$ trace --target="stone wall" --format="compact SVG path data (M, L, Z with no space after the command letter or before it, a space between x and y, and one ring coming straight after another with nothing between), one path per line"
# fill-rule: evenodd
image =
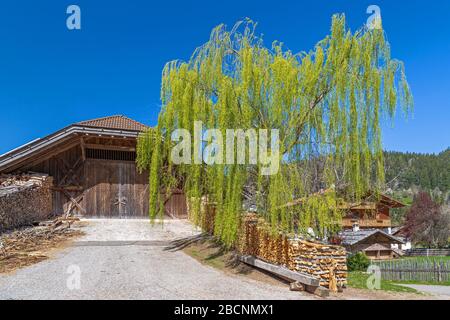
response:
M0 233L6 230L11 229L30 224L34 222L48 219L52 212L52 192L51 188L53 184L53 179L47 175L32 173L33 174L11 175L4 175L0 176Z

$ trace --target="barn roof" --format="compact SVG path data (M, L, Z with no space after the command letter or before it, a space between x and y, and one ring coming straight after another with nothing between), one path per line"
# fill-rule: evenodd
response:
M375 251L388 250L392 250L391 248L386 246L379 243L375 243L363 249L363 251L367 252L368 251Z
M10 172L18 167L28 159L39 155L45 152L52 148L63 150L63 145L70 145L77 136L86 135L97 135L130 138L137 138L140 133L149 127L141 123L121 115L113 116L84 121L70 125L60 130L45 137L34 140L0 156L0 173L5 172Z
M392 243L400 244L404 242L402 240L387 233L379 229L361 229L357 231L350 230L346 230L342 231L339 235L342 240L342 245L347 246L352 246L364 240L376 235L388 238Z
M147 126L139 122L122 115L115 115L113 116L104 117L85 121L77 123L79 125L91 127L108 128L112 129L116 129L136 131L143 131L147 129Z

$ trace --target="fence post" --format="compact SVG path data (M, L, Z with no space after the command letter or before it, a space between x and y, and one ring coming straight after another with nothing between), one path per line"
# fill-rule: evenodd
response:
M438 268L438 282L442 282L441 266L441 264L439 263L437 264Z

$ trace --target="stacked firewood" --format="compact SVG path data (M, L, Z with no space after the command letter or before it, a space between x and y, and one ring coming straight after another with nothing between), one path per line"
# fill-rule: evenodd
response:
M346 285L347 279L346 252L344 248L339 246L326 245L298 239L291 239L290 243L293 250L294 270L295 270L312 275L320 279L320 286L329 287L331 282L335 283L338 285Z
M52 212L52 200L53 202L51 187L53 184L53 179L46 174L28 173L19 175L0 175L0 232L22 226L28 225L36 221L41 221L47 219Z
M194 211L196 198L191 197L187 204L188 216L191 221L192 222L197 225L205 232L212 234L214 233L214 221L216 212L216 208L215 203L210 202L206 196L202 196L200 204L200 215L196 215Z
M244 220L241 231L239 235L238 250L243 254L254 256L256 257L260 255L260 234L258 228L258 218L255 216L247 215Z
M292 247L288 238L272 230L262 218L260 218L255 214L247 214L243 220L239 243L239 249L243 254L255 256L267 262L287 266L291 265L293 267L294 260L291 258L293 254Z
M343 247L324 244L297 238L287 237L271 230L263 220L252 214L245 217L242 227L239 248L242 254L255 256L262 260L271 263L285 266L289 269L313 276L320 280L320 285L325 287L340 286L345 286L347 279L346 252Z
M14 186L16 187L27 186L35 184L42 185L48 178L48 174L43 174L35 173L29 172L31 173L26 173L15 175L4 174L0 174L0 187L7 187Z
M211 234L215 233L214 232L214 221L216 212L216 208L214 204L209 202L204 198L203 197L202 200L201 206L202 216L201 226L202 230L203 230Z

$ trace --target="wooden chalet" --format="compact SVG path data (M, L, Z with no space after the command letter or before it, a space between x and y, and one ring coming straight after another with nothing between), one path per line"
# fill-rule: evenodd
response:
M390 209L404 207L404 204L381 193L380 196L375 199L373 195L368 195L363 201L356 203L342 203L337 207L345 212L345 214L342 220L342 229L370 229L374 228L381 229L386 229L386 231L391 232L389 230L392 226L390 215ZM306 199L305 197L291 201L280 207L290 207L302 205ZM314 194L315 195L322 195L330 191L330 189L326 189Z
M36 172L48 174L53 177L53 215L74 214L85 217L130 218L148 217L148 172L138 173L135 162L137 137L147 126L121 115L116 115L72 124L44 138L35 140L27 144L0 156L0 174L5 173L11 174L26 172ZM179 218L187 217L186 199L181 191L174 191L171 197L166 200L165 211L168 216Z
M342 221L342 227L345 229L369 229L376 228L389 230L392 226L390 215L390 209L404 207L404 204L383 194L381 194L378 199L371 199L373 196L368 196L365 200L359 203L346 203L340 206L346 213Z
M344 246L349 253L364 252L370 260L382 260L395 258L399 256L398 250L394 250L393 245L399 246L405 243L401 239L387 233L379 229L362 229L360 230L345 230L340 233L338 238L335 239L334 244L338 244Z

